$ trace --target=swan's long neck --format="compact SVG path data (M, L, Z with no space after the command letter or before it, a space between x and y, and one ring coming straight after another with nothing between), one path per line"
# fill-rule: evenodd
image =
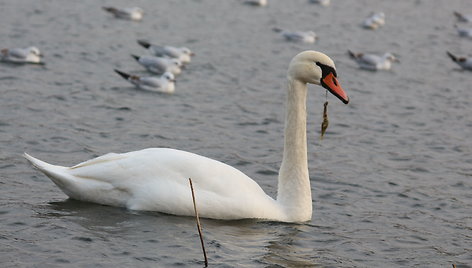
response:
M307 154L306 120L307 116L306 108L307 88L307 84L297 80L289 78L285 125L285 134L283 158L279 174L277 202L282 206L286 214L290 219L298 221L306 221L311 219L312 211L312 205L311 190L308 171Z

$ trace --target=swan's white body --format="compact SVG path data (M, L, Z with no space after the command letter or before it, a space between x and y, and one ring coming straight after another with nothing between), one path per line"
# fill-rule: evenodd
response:
M41 63L41 58L42 56L38 48L37 48L33 46L32 47L24 48L22 48L0 49L0 59L4 61L15 63Z
M310 221L312 213L311 187L308 172L306 130L306 105L307 83L321 84L347 104L348 98L338 83L333 61L322 53L307 50L295 56L290 65L288 73L289 83L288 89L284 152L278 180L278 192L276 200L267 195L256 182L238 170L221 162L191 153L172 149L154 148L121 154L108 154L82 163L72 167L66 167L51 165L25 154L26 158L35 166L45 174L69 196L75 199L138 210L149 210L178 215L194 216L193 206L188 179L193 181L198 209L201 217L230 220L250 218L289 222Z

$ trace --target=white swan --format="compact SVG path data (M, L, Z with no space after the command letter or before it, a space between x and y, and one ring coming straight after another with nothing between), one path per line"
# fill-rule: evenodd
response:
M158 211L171 214L189 216L194 216L192 200L188 178L192 178L200 217L229 220L249 218L288 222L301 222L310 220L312 215L312 201L307 159L306 116L307 83L321 85L347 104L349 99L337 80L334 62L327 55L313 51L305 51L295 56L290 63L288 71L288 89L284 151L278 179L278 192L276 200L267 195L256 182L238 170L221 162L188 152L171 149L153 148L121 154L112 153L84 162L72 167L57 166L49 164L25 154L26 158L36 167L49 177L70 198L108 205L126 207L133 210L141 210Z

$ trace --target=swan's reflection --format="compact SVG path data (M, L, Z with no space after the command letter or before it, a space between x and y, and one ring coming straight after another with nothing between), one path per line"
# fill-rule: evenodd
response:
M261 258L261 262L268 266L265 267L316 267L314 259L315 259L315 251L311 248L307 248L305 243L302 242L308 238L305 234L310 231L310 226L306 225L295 225L291 224L289 225L283 225L278 227L278 231L275 238L271 241L269 241L266 247L267 253Z
M137 255L145 253L152 255L156 262L163 258L171 262L200 263L201 252L194 218L169 215L156 212L136 212L114 207L105 206L69 199L64 201L50 203L37 211L38 217L47 218L62 218L74 224L67 227L70 231L70 235L88 238L92 241L101 240L109 241L113 244L120 244L120 250ZM313 231L309 225L260 222L253 220L224 221L201 219L203 229L203 233L210 264L235 267L315 267L315 251L309 246L309 233ZM176 255L176 250L181 253Z

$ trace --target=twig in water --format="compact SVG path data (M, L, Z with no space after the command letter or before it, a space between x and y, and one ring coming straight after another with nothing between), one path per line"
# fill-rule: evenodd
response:
M194 191L192 181L190 177L189 179L190 187L191 189L193 202L197 227L200 239L204 257L205 267L208 267L208 262L204 244L201 228L201 224L200 223L197 209L196 204Z

